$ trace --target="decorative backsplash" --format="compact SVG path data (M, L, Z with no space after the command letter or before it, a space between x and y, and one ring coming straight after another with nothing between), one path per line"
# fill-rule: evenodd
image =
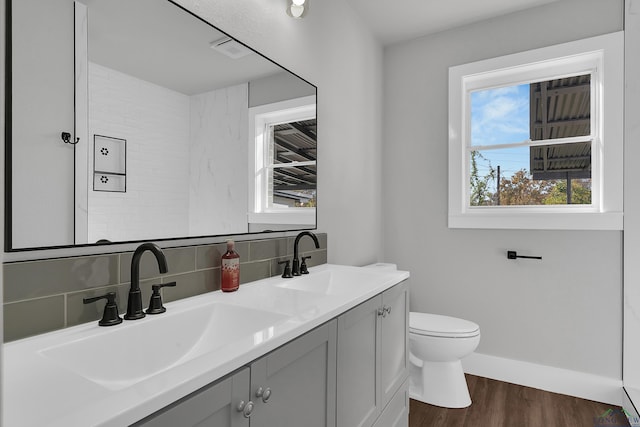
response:
M132 252L64 258L45 260L4 263L4 337L6 342L101 319L104 304L83 304L83 298L102 295L110 291L116 291L120 313L125 312L129 287ZM151 284L177 281L176 287L162 289L164 303L220 289L220 258L227 248L225 243L164 249L169 268L168 274L160 275L156 261L151 252L144 253L140 267L141 286L145 308L151 293ZM292 258L295 237L284 237L236 242L236 250L241 258L240 280L241 284L281 274L283 268L278 261ZM300 254L311 257L306 263L311 266L327 263L327 235L319 232L320 249L316 249L311 239L300 239Z

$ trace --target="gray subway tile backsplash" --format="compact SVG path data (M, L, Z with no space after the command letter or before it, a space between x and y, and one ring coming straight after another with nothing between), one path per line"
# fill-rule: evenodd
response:
M4 303L4 338L5 342L11 341L30 336L53 331L65 327L65 309L64 295L58 295L49 297L32 299L14 303Z
M168 302L218 290L220 289L220 268L213 269L194 271L177 275L166 276L163 281L164 283L174 281L178 284L174 287L166 287L162 289L163 301Z
M125 312L129 287L132 252L125 253L33 261L4 263L4 336L5 342L101 319L104 303L83 304L83 298L101 295L114 290L117 294L117 303L121 313ZM141 286L143 297L143 304L146 309L151 293L151 284L177 281L176 288L162 288L163 300L168 302L220 289L220 257L226 250L226 242L207 245L163 249L170 271L164 275L159 274L157 263L151 253L145 251L140 268ZM294 237L284 237L236 242L236 250L241 258L240 284L282 274L282 268L276 261L292 258ZM327 234L317 233L322 249L316 250L311 238L305 237L300 241L300 254L313 257L306 262L310 266L327 263Z
M242 284L247 283L264 278L271 276L271 265L269 260L265 260L263 261L249 262L242 265L242 268L240 274L240 283Z
M250 245L249 261L255 261L264 260L279 257L287 256L293 253L293 247L288 238L283 238L279 239L273 239L258 241Z
M316 250L312 251L306 251L301 253L301 256L309 256L310 258L306 260L307 266L311 267L327 263L327 254L325 250Z
M119 283L118 263L119 255L95 256L66 258L42 261L33 261L10 263L4 263L4 303L13 302L103 286Z

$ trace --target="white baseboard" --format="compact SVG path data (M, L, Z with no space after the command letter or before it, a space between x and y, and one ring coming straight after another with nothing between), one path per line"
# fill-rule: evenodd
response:
M477 353L473 353L462 361L463 368L466 373L548 391L618 406L623 406L623 395L622 380L559 368Z

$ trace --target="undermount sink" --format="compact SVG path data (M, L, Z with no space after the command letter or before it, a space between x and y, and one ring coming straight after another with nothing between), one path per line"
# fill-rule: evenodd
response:
M282 288L293 289L327 295L343 295L370 286L371 281L380 276L371 271L366 269L356 268L335 268L330 270L318 270L314 271L310 274L288 279L275 285Z
M121 390L166 370L184 363L206 353L252 334L261 336L262 332L288 317L283 314L220 303L213 303L189 310L171 312L158 316L148 316L144 319L108 328L90 336L41 350L40 354L68 370L110 390Z

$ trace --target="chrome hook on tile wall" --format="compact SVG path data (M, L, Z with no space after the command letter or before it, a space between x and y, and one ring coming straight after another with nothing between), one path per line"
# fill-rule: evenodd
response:
M71 139L71 134L68 132L62 132L61 134L61 138L63 142L68 144L75 145L79 142L80 138L76 138L75 142L72 142Z

